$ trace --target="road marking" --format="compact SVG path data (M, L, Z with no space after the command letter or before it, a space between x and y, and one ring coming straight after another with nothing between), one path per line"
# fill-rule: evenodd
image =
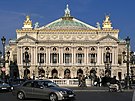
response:
M135 101L135 91L134 91L132 99L132 101Z

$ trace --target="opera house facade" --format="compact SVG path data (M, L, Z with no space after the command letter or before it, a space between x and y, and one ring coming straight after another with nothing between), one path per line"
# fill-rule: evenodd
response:
M26 16L26 18L21 29L17 29L16 32L17 36L16 40L10 40L9 45L9 50L11 54L11 60L17 61L19 72L20 77L23 78L26 74L32 76L38 77L40 76L50 78L75 78L79 75L91 75L95 74L98 76L103 77L104 75L117 76L118 79L123 79L126 74L126 65L127 64L123 63L122 53L126 48L126 42L119 39L119 30L113 28L111 23L110 16L105 16L105 19L104 19L101 27L99 23L97 23L96 27L90 25L79 20L72 16L71 17L70 11L67 4L64 16L46 25L40 27L38 23L33 25L30 16Z

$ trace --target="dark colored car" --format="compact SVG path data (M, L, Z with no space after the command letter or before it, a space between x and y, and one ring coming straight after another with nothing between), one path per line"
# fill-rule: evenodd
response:
M0 91L12 91L13 87L7 83L3 82L5 81L0 80Z
M13 88L19 86L24 82L27 80L24 79L9 79L8 83L9 81L9 83Z
M66 100L71 100L73 101L75 97L75 95L73 91L74 90L71 90L67 88L62 88L57 85L53 82L49 80L29 80L25 82L21 85L15 88L13 92L16 96L17 94L17 98L21 100L25 99L26 98L32 98L43 99L47 99L51 101Z

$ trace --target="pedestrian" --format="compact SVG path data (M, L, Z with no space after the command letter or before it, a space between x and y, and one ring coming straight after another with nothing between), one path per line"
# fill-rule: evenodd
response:
M87 87L86 84L86 79L85 75L83 75L81 81L81 87Z
M82 86L81 85L81 83L82 75L79 75L78 78L78 87Z

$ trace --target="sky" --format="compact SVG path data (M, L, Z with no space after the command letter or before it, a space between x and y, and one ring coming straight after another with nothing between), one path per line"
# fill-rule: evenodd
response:
M9 39L16 39L16 29L21 29L23 25L24 19L25 21L25 16L28 15L30 16L33 23L39 22L39 26L42 26L47 24L55 20L56 20L64 15L64 11L66 7L67 3L69 6L69 8L71 12L71 15L80 20L92 26L96 26L96 23L99 22L101 26L104 19L105 19L105 15L110 15L110 18L112 22L112 25L114 29L118 29L120 30L119 35L119 39L125 39L128 35L131 39L131 50L135 52L135 0L0 0L0 38L5 35L6 39L6 44L8 44ZM2 45L0 42L0 50L2 50Z

